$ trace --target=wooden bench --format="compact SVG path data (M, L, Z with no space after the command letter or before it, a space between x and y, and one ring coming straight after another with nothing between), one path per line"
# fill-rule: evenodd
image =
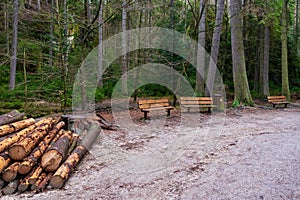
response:
M284 104L284 108L285 108L288 106L286 105L290 103L286 101L286 96L268 96L268 102L272 104L273 104L273 109L275 109L277 105Z
M174 107L172 106L170 106L169 100L165 98L163 99L157 99L139 100L138 102L138 106L142 113L143 111L144 113L144 119L147 119L147 115L150 111L161 110L166 110L167 114L167 116L170 116L170 110L174 109Z
M208 113L211 113L211 109L218 106L214 105L213 104L213 99L210 97L180 97L180 101L181 107L183 107L187 108L188 112L190 111L190 108L203 108L208 109Z

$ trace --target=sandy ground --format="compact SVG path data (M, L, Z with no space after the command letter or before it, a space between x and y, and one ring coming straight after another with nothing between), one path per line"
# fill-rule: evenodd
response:
M47 190L39 194L25 193L2 197L2 199L121 199L300 199L300 108L268 110L253 108L248 109L229 110L226 115L219 113L210 115L193 113L184 115L174 111L171 117L166 119L153 116L151 120L145 122L138 119L142 116L139 112L134 124L129 124L118 131L102 131L90 152L83 160L62 190Z

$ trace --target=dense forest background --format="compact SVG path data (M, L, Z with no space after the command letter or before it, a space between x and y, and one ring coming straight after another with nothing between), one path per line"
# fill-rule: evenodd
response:
M60 0L2 0L0 15L0 91L1 109L17 108L29 113L34 111L40 105L36 102L47 102L47 107L53 107L57 106L56 110L63 110L71 106L72 94L72 88L76 73L82 62L89 52L107 38L126 30L145 27L161 27L173 29L189 36L203 45L207 52L211 52L226 85L227 99L233 99L237 106L242 102L246 104L253 104L252 99L264 99L269 95L285 94L288 98L297 98L300 93L300 67L299 0L175 0ZM141 64L150 62L163 63L174 68L185 76L196 89L199 95L206 95L205 90L201 84L201 78L197 77L196 70L181 58L160 50L144 49L129 53L115 61L104 74L103 82L99 84L96 95L96 102L110 97L114 86L123 73ZM137 90L135 95L139 97L148 96L172 96L171 92L166 88L155 85L146 85ZM242 74L243 66L247 77L236 78L236 74ZM238 48L241 55L234 54L236 45L242 45ZM236 86L244 80L246 84L241 89ZM242 42L235 40L238 36L233 35L241 33Z

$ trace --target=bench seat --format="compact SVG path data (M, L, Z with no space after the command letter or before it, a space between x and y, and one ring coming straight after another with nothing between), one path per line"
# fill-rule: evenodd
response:
M167 112L167 116L170 116L170 110L172 110L175 108L172 106L170 106L169 100L165 98L163 99L153 99L139 100L138 102L138 106L142 113L143 111L144 115L144 119L146 119L148 118L147 114L151 111L164 110Z

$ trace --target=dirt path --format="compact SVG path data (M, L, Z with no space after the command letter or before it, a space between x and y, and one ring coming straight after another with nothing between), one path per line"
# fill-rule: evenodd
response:
M159 119L153 119L150 130L146 122L139 122L130 130L124 129L120 131L103 131L89 154L84 160L62 190L51 190L38 194L28 193L2 197L4 199L21 199L25 198L36 199L78 199L300 199L300 109L265 110L257 109L229 111L225 118L220 114L217 125L206 115L190 115L186 123L181 123L179 115L175 113L173 117L167 119L165 123L161 123Z

